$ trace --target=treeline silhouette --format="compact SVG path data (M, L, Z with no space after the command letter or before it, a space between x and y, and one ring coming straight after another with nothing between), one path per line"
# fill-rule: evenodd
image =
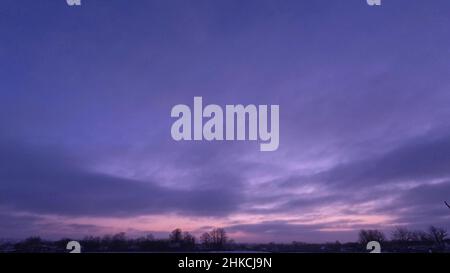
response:
M95 236L88 236L80 240L66 238L55 241L44 240L39 237L30 237L22 241L14 243L10 242L6 242L0 245L0 252L69 252L66 248L68 242L75 240L79 242L82 248L81 252L153 252L202 251L219 251L230 250L234 241L228 238L226 231L221 228L216 228L208 232L203 233L198 241L195 236L188 232L184 232L178 228L170 232L168 239L157 239L151 234L142 237L134 238L128 238L124 232L122 232L112 235L106 235L101 237Z
M449 250L450 242L446 229L430 226L428 231L414 230L410 230L404 227L396 227L393 231L389 241L384 233L378 230L361 230L359 233L359 243L366 246L369 241L377 241L381 243L385 249L395 252L444 252Z
M342 243L338 241L330 243L316 244L299 242L285 243L263 243L257 244L237 243L230 239L223 228L216 228L208 232L203 233L198 239L191 233L185 232L178 228L172 231L166 239L157 239L152 235L135 238L129 238L122 232L114 235L96 236L88 236L78 241L82 247L81 252L195 252L228 251L242 252L246 251L255 252L369 252L366 248L367 243L371 241L378 241L382 247L382 252L450 252L450 241L446 230L432 226L426 231L415 231L402 227L397 227L391 234L389 240L384 233L378 230L363 230L359 232L358 242ZM5 242L0 245L0 252L70 252L66 248L68 242L74 240L69 238L53 241L44 240L39 237L31 237L19 242Z

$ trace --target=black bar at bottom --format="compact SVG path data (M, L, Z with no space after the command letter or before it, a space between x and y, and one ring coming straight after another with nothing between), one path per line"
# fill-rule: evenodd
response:
M299 272L313 270L341 270L361 272L367 269L374 270L380 269L382 273L393 264L398 268L415 270L421 266L438 266L447 267L450 260L450 254L364 254L313 254L281 253L97 253L65 254L12 254L0 254L0 263L2 268L21 269L30 269L47 272L54 270L60 272L67 269L82 270L79 272L114 270L114 272L133 272L137 270L145 272L153 272L162 270L172 272L281 272Z

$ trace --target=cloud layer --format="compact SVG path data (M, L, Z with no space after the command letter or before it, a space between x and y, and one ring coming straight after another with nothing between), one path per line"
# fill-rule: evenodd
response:
M18 3L8 0L2 7L0 50L0 211L0 237L49 236L99 234L121 230L165 234L177 226L198 233L213 226L224 226L240 241L296 241L355 240L358 228L379 228L387 231L398 224L420 229L432 224L449 228L449 212L442 202L450 199L450 88L448 55L450 46L449 3L443 0L430 3L418 0L383 3L382 9L373 9L360 0L332 3L328 1L202 1L194 3L183 1L91 1L75 12L63 3ZM192 104L193 96L202 96L205 104L280 104L280 147L276 152L260 153L255 142L174 142L170 136L170 109L177 104Z

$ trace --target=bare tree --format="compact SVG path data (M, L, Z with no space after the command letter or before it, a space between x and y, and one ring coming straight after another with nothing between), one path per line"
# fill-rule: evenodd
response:
M184 232L183 235L183 240L182 244L184 248L192 249L195 248L196 240L195 236L191 234L188 232Z
M176 244L180 244L182 242L183 238L182 230L180 228L176 228L176 229L172 231L169 237L170 242Z
M448 235L446 230L441 228L433 227L435 226L430 226L429 231L429 235L431 240L439 247L443 247L445 244L445 240L447 236Z
M385 235L380 231L378 230L361 230L359 233L359 242L363 245L367 245L367 243L371 241L384 242L386 239Z
M226 231L222 228L215 228L210 232L206 232L201 235L200 240L203 245L204 246L208 248L218 249L222 249L230 242L226 233Z
M411 239L411 241L416 242L429 242L430 240L430 239L429 235L425 232L420 230L415 230L417 231L411 231L410 235Z
M225 246L228 240L228 238L224 229L222 228L218 228L214 229L210 232L211 242L214 248L219 249L223 249Z
M208 247L210 247L211 241L211 237L209 233L207 232L206 232L201 235L200 240L203 246Z
M391 236L392 241L395 241L401 243L402 243L414 240L413 239L413 233L406 228L404 227L396 227Z

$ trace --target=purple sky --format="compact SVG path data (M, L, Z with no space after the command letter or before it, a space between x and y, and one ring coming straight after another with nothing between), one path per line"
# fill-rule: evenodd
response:
M450 4L447 0L409 0L383 1L383 7L370 7L362 0L331 1L319 0L271 1L261 0L132 1L118 0L84 0L81 7L68 7L63 0L3 0L0 9L0 238L21 238L32 235L54 238L125 231L131 235L151 233L162 237L178 226L197 235L213 227L224 227L236 241L267 242L356 240L358 229L378 228L387 232L397 225L423 230L432 224L450 229L450 211L442 204L450 195ZM170 135L172 105L192 104L194 96L202 96L205 104L280 104L280 148L274 152L260 152L258 142L174 142Z

